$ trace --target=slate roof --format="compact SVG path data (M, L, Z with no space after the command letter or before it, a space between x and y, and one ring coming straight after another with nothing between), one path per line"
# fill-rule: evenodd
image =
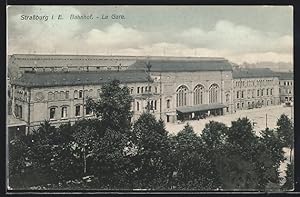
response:
M270 69L268 68L241 68L243 69L239 69L233 70L233 79L242 78L252 78L269 77L275 77L279 75L277 74Z
M38 72L34 73L30 72L25 73L19 78L13 81L12 84L28 87L42 87L65 86L88 85L95 85L107 83L115 79L119 80L122 83L146 82L147 82L147 74L143 71L119 71L121 72L113 71L103 71L101 72Z
M292 72L278 72L277 74L279 75L279 79L282 80L293 80L294 78L294 73Z
M187 71L185 72L198 71L221 71L219 70L227 71L231 71L232 67L230 63L226 60L222 58L203 58L205 59L193 60L150 60L149 63L151 66L151 72L182 72ZM147 65L147 60L137 60L136 62L128 67L129 70L147 70L146 63Z

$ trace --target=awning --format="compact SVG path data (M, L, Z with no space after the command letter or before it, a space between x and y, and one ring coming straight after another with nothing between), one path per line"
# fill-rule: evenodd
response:
M187 113L191 112L204 111L216 109L219 109L227 107L226 105L222 104L202 104L204 105L188 106L182 107L178 107L176 110L182 113Z

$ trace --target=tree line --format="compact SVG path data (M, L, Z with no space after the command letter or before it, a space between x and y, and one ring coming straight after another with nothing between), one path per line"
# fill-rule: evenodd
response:
M199 135L188 123L177 135L167 133L163 120L158 120L151 114L146 112L141 115L137 121L131 123L132 115L130 111L132 98L127 87L121 87L119 81L114 81L103 86L99 100L88 99L87 106L93 110L97 118L79 120L72 125L68 123L55 127L46 121L30 135L22 135L9 142L9 186L14 189L26 189L30 188L47 189L127 189L174 190L287 190L293 189L293 161L288 167L285 185L280 185L279 167L281 162L285 161L283 147L293 148L293 125L291 121L286 115L282 115L278 120L276 129L266 129L261 132L261 136L256 135L250 120L246 118L240 118L233 122L230 127L220 122L210 121Z

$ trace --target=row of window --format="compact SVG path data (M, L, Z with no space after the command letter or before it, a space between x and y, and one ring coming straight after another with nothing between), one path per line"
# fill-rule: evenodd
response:
M281 94L282 93L288 94L292 94L292 90L290 89L279 89L279 93Z
M257 90L257 97L262 96L264 96L264 93L265 91L267 96L272 95L273 95L273 89L259 89L261 90ZM245 98L244 94L245 92L244 90L240 90L236 92L236 97L237 99L241 98ZM254 98L255 96L255 90L247 90L247 97L250 98L250 97Z
M187 98L188 90L187 86L183 85L179 87L176 92L176 105L177 107L182 106L186 106L187 104ZM200 85L197 85L194 89L193 93L194 105L204 104L204 86ZM208 103L218 103L219 101L219 95L220 91L219 90L219 86L216 84L214 84L210 86L209 91L209 99Z
M48 92L48 99L49 101L60 100L65 100L70 98L70 92L68 91L56 91L54 92ZM74 93L74 99L83 98L83 96L88 97L88 96L92 96L93 90L91 89L89 90L75 90ZM98 95L101 92L99 88L98 90Z
M145 109L153 110L157 110L157 101L156 100L152 100L147 102L147 107L146 105ZM139 111L140 111L140 102L137 101L136 104L136 110Z
M143 87L137 87L136 93L138 94L142 93L140 94L147 93L149 92L150 94L152 91L152 86L143 86L145 87L141 86ZM133 94L134 90L134 89L132 86L130 89L130 93ZM155 88L154 92L157 93L158 89L157 91L157 87L153 87Z
M257 85L257 86L266 85L271 85L273 84L273 80L269 79L267 80L254 80L240 81L236 81L235 84L236 87L249 87ZM255 83L256 81L256 85Z
M238 103L236 103L236 108L238 109L242 108L241 109L245 107L251 108L260 107L258 106L263 106L265 104L264 101L265 100L260 100L262 101L253 102L255 101L249 102L247 102L247 106L244 106L244 102ZM266 105L269 106L267 105L271 105L274 103L272 102L274 101L270 100L271 101L267 100Z
M293 86L293 82L286 81L278 83L281 85L288 86Z
M62 118L66 118L70 115L68 113L68 109L69 107L67 106L62 106L60 109L60 113L61 114L56 114L59 113L59 112L56 111L58 111L58 107L50 107L49 110L49 118L51 119L55 119L59 117ZM76 105L75 108L75 115L76 117L80 117L81 115L81 105ZM85 114L88 115L92 115L93 112L92 111L89 107L86 107L85 110Z

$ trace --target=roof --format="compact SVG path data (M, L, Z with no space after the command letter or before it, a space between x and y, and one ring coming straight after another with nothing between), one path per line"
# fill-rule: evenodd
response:
M102 84L107 83L115 79L119 80L121 83L148 82L146 73L143 71L103 71L101 72L34 72L29 72L25 73L19 78L13 81L12 84L18 85L26 87L45 87L62 86L91 85Z
M151 66L151 72L182 72L187 71L185 72L198 71L221 71L219 70L227 71L225 70L231 71L232 67L230 63L225 59L221 58L206 58L208 59L190 60L150 60L148 61ZM137 60L134 64L130 65L128 69L131 70L147 70L147 61L145 60Z
M202 104L204 105L190 106L178 107L177 110L178 111L182 113L186 113L199 111L203 111L217 109L228 107L226 105L222 104Z
M279 79L282 80L293 80L294 78L294 73L292 72L277 72L278 76L279 74Z
M233 79L242 78L252 78L269 77L275 77L279 75L277 74L270 69L268 68L241 68L243 69L239 69L233 70Z

